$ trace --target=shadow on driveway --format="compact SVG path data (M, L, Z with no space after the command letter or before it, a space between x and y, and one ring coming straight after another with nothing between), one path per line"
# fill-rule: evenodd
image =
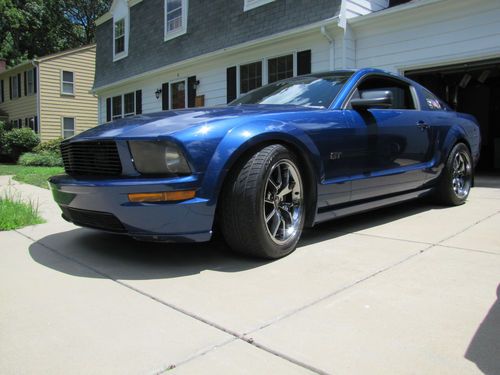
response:
M244 257L230 251L223 241L218 240L207 243L187 243L183 244L138 242L126 236L110 234L82 228L47 236L32 244L29 249L31 257L38 263L61 272L75 276L94 278L106 277L86 267L75 267L74 262L65 261L51 252L47 252L46 246L63 256L74 259L116 279L125 280L138 280L172 278L196 274L206 270L225 272L238 272L262 266L272 261ZM415 201L328 222L304 231L298 247L315 244L366 228L375 226L437 208L422 201Z
M500 283L497 288L497 299L480 325L473 338L465 354L465 358L475 363L480 370L485 374L490 375L500 374Z

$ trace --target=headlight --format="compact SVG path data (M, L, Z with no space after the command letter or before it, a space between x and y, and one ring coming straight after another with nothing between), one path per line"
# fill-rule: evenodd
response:
M177 146L170 142L166 141L130 141L129 146L133 157L135 168L142 174L188 174L192 172L182 152Z

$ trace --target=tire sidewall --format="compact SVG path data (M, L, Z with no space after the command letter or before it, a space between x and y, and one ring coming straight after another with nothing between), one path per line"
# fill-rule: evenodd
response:
M470 187L466 196L461 198L457 196L453 188L452 182L453 178L453 161L457 153L462 152L466 155L469 164L471 168L473 168L471 155L469 150L466 145L462 143L459 143L454 146L449 155L446 163L443 178L441 184L441 188L445 193L451 202L455 205L460 205L464 203L467 199L470 193ZM473 169L471 172L471 178L472 180Z

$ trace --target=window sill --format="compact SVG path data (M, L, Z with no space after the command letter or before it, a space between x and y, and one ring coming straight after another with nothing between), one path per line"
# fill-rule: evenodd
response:
M75 94L73 93L67 93L61 92L61 96L70 97L75 97Z
M187 30L188 29L184 28L179 30L178 30L166 33L165 32L164 40L165 42L171 40L180 36L186 34Z
M128 52L122 52L122 53L115 55L114 54L113 61L114 62L115 62L123 59L127 57L128 56Z
M244 8L244 12L254 9L261 6L272 2L276 0L258 0L250 4L247 4L247 1L245 1Z

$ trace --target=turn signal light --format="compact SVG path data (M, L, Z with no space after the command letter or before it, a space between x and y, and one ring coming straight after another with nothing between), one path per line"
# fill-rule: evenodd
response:
M182 191L171 191L167 192L147 193L136 193L128 194L129 202L152 202L175 201L179 201L191 199L195 197L196 190L186 190Z

